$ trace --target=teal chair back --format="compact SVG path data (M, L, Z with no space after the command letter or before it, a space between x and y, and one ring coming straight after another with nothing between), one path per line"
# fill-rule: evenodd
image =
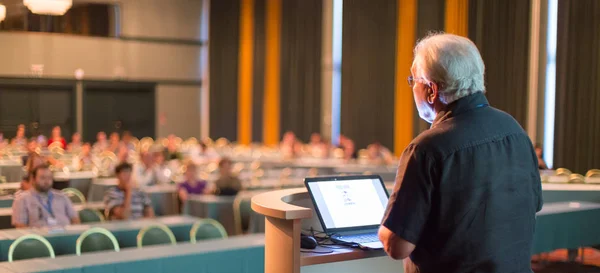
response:
M78 214L80 219L82 223L104 222L104 217L101 213L96 210L85 208L87 209L80 210Z
M218 221L211 219L203 219L196 222L192 227L190 231L190 239L192 243L196 243L198 241L203 240L224 238L228 237L227 233L222 225Z
M157 225L153 225L145 227L138 233L137 238L137 247L141 248L144 246L156 245L169 244L176 244L176 240L174 235L172 231L166 225L158 224Z
M248 230L251 212L251 198L240 195L239 194L233 202L234 222L235 222L236 234L240 235L244 233L244 232Z
M53 249L49 242L44 238L38 235L34 234L29 234L20 237L11 244L9 248L8 255L8 261L10 262L18 260L49 257L54 259L55 254Z
M65 188L61 191L70 199L72 203L77 204L81 204L86 203L86 201L85 197L82 192L75 188Z
M80 235L76 242L76 253L79 257L82 253L91 252L112 250L117 252L121 251L117 240L113 234L108 230L103 228L97 227L89 229Z

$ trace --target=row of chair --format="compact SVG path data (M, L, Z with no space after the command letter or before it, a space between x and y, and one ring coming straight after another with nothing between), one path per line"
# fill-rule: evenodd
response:
M47 239L37 234L29 234L20 237L12 243L9 248L8 257L9 262L26 259L51 257L55 259L55 253L53 247ZM79 257L82 253L112 250L119 252L120 248L119 244L115 236L109 230L99 227L94 227L87 230L80 235L76 242L76 253ZM138 248L143 248L144 246L168 244L177 244L176 239L172 231L168 226L161 224L156 224L144 228L139 231L136 239ZM190 240L192 244L203 240L228 238L227 232L220 223L212 219L203 219L195 222L190 231Z

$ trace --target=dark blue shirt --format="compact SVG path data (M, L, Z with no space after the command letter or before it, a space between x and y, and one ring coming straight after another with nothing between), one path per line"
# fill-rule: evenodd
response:
M444 112L438 114L431 128L417 136L403 153L398 169L395 185L382 224L400 237L416 245L411 257L422 273L487 273L532 272L530 262L536 212L542 208L540 176L538 170L538 163L533 146L528 136L516 121L509 115L488 105L488 101L483 93L478 92L450 104Z

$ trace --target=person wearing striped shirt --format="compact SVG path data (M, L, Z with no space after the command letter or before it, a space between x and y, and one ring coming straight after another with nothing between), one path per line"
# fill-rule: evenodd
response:
M128 163L121 163L114 169L118 180L118 185L107 190L104 197L105 211L111 220L133 220L143 218L150 218L154 217L154 213L151 201L147 194L134 187L131 180L132 166Z

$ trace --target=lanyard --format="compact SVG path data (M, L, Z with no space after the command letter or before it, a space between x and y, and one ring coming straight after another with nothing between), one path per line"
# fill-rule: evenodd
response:
M48 192L48 197L46 205L42 200L41 196L39 194L37 195L36 196L39 202L46 211L54 218L54 216L51 204L52 204L53 198L54 197L52 193L50 192Z

